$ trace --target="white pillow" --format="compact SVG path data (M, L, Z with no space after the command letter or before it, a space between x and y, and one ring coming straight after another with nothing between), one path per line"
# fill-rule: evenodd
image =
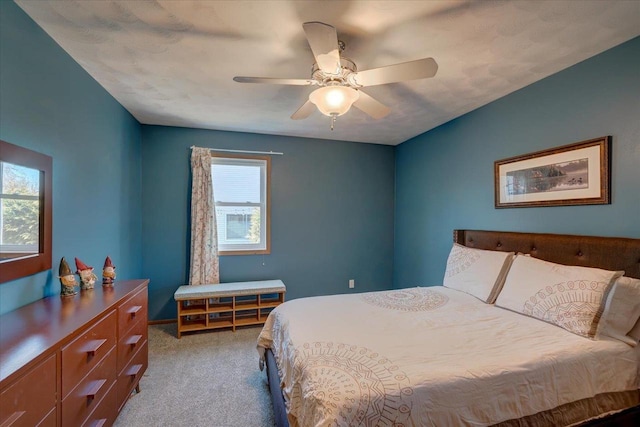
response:
M497 299L496 305L554 324L576 334L594 339L611 284L625 272L575 266L567 266L544 261L532 257L516 256L508 273L504 286Z
M629 335L640 317L640 280L623 276L617 279L610 291L598 329L596 336L597 339L603 335L617 339L635 347L638 343L637 339Z
M486 303L493 303L499 293L514 255L514 252L505 252L485 250L470 248L454 243L448 258L443 284L446 287L464 292L474 296Z

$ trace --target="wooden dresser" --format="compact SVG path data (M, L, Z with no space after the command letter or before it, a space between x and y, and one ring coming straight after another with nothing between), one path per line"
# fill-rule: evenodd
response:
M73 297L48 297L0 316L0 426L111 426L134 388L138 389L139 380L147 367L148 359L147 332L147 292L148 280L117 281L114 287L103 289L99 283L94 290L81 291Z

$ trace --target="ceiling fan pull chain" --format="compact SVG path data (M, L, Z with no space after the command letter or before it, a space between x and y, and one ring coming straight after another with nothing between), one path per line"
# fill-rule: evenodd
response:
M332 115L331 118L331 131L335 130L334 129L334 126L336 119L337 116L336 115Z

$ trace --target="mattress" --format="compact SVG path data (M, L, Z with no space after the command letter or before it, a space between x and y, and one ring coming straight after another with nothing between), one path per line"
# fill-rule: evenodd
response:
M271 348L276 359L289 421L292 426L414 425L425 426L460 425L492 425L517 420L528 420L566 424L638 404L639 366L638 350L617 340L594 341L568 332L556 326L482 302L470 295L443 286L356 294L313 297L289 301L272 310L258 339L258 350L263 358L265 348ZM561 407L564 411L550 411Z

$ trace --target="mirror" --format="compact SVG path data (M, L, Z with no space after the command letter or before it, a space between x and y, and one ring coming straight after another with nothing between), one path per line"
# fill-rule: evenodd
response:
M52 206L52 158L42 154L0 140L0 283L31 275L51 268Z

